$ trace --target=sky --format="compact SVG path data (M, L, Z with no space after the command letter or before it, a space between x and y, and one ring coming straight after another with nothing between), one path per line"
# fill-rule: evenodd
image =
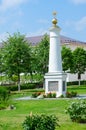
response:
M8 35L8 33L12 35L14 34L12 33L19 32L27 36L35 36L42 35L46 33L49 33L49 29L52 25L52 24L53 14L52 16L53 11L55 11L57 12L57 16L56 17L58 20L58 26L60 26L61 30L61 35L62 35L81 41L86 42L86 0L0 0L0 41L5 40Z

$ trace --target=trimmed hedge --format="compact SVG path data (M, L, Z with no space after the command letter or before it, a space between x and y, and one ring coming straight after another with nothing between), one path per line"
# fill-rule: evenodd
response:
M21 87L21 90L29 89L42 88L43 88L43 83L39 83L41 82L37 83L31 83L21 84L20 89ZM17 91L18 90L18 86L16 85L10 85L6 86L3 87L7 87L10 91Z
M78 85L78 81L74 81L70 82L67 82L67 86L76 85ZM82 85L86 85L86 80L82 80L84 81L80 81L81 86Z

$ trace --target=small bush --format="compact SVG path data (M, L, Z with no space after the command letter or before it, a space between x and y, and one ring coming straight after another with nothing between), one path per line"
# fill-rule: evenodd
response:
M50 91L47 95L47 98L52 98L52 93Z
M60 98L64 98L64 97L63 93L60 97Z
M7 101L9 98L10 94L9 90L5 87L0 87L0 102L5 101Z
M6 105L4 103L0 103L0 110L2 110L6 108Z
M70 117L73 122L86 123L86 102L84 99L83 101L73 102L72 103L69 107L68 107L66 112L68 113Z
M48 93L43 95L44 98L56 98L56 93L52 93L50 92Z
M40 94L41 96L41 92L36 92L32 94L32 97L35 98L39 96Z
M47 95L45 94L42 95L44 96L42 97L47 98Z
M73 92L68 92L66 93L66 97L69 98L76 97L77 96L77 92L75 92L71 91Z
M72 98L72 96L70 92L67 92L66 95L67 98Z
M24 130L55 130L55 127L58 126L58 122L57 124L58 118L54 115L47 115L43 114L39 115L37 114L33 115L35 114L31 114L27 117L26 118L24 122L23 121L23 126Z
M76 97L77 96L77 92L72 91L71 94L72 97Z
M52 98L56 98L56 93L52 93Z

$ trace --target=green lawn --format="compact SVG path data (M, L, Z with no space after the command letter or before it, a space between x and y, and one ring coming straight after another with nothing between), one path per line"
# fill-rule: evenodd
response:
M80 124L71 122L71 121L68 114L65 113L65 109L69 106L74 99L49 99L51 100L45 99L34 100L22 101L14 101L13 99L18 97L31 96L32 93L41 91L40 92L44 93L44 90L42 89L34 89L30 90L23 90L19 92L17 91L11 93L12 96L11 97L12 101L11 99L10 105L14 104L13 105L17 108L15 110L11 110L8 108L4 110L0 110L0 130L23 130L22 125L23 120L24 122L25 117L29 115L30 112L35 113L39 113L54 114L58 116L59 122L60 127L57 127L56 130L85 130L86 128L86 124ZM67 88L69 92L72 91L77 91L78 94L86 94L86 86L79 86L81 87L75 86L70 86ZM76 98L75 101L77 101Z
M44 89L29 89L25 90L21 90L20 92L16 91L12 91L11 94L11 98L16 98L20 97L31 96L33 93L38 92L44 93Z
M67 89L69 92L73 91L78 93L76 94L86 94L86 85L80 85L82 86L74 85L76 86L71 86L67 87Z
M23 120L24 122L25 117L29 115L30 112L35 113L39 113L54 114L58 116L59 122L60 127L57 127L56 130L86 130L86 124L84 124L72 123L69 117L70 116L65 113L65 107L66 109L68 105L69 107L69 104L74 100L70 99L53 99L55 100L51 99L50 100L46 99L41 99L43 100L39 99L41 100L36 100L20 101L14 101L10 102L17 108L14 110L10 110L9 108L5 110L0 110L0 130L23 130L22 125Z

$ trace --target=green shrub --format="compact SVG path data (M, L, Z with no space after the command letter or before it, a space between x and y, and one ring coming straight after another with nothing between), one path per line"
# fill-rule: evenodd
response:
M76 85L80 84L77 82L79 81L73 81L71 82L67 82L67 86ZM82 80L84 81L80 81L81 86L82 85L86 85L86 80Z
M72 97L76 97L77 96L77 92L72 91L71 94Z
M55 127L58 126L57 120L58 121L57 117L54 115L50 115L40 114L42 115L34 114L30 114L30 115L26 117L25 121L23 122L23 126L24 130L55 130Z
M52 93L50 92L48 93L43 95L44 98L56 98L56 93Z
M9 90L5 87L0 87L0 102L5 101L7 101L9 98L10 94Z
M7 108L5 107L7 106L3 103L0 103L0 110Z
M78 81L73 81L71 82L67 82L67 86L76 85L78 85Z
M22 84L20 85L21 89L21 90L28 89L43 88L42 85L43 87L42 83L24 83L26 84ZM14 85L10 86L10 84L8 87L10 91L17 91L18 89L18 85Z
M59 97L61 98L64 98L65 96L63 94Z
M52 93L50 91L47 95L47 98L52 98Z
M77 92L71 91L73 92L66 92L66 97L69 98L76 97L77 96Z
M21 87L22 91L24 89L35 89L36 88L36 84L34 83L25 83L27 84L22 84Z
M70 92L66 92L66 97L68 98L72 98L72 96Z
M76 102L72 102L72 104L68 107L66 112L68 113L70 117L73 122L86 123L86 101L84 100L83 100Z
M56 93L52 93L52 98L56 98Z
M8 86L8 89L11 91L17 91L18 90L18 86L16 85L11 85L13 86Z
M32 94L32 97L35 98L39 96L40 94L41 96L41 92L36 92Z

